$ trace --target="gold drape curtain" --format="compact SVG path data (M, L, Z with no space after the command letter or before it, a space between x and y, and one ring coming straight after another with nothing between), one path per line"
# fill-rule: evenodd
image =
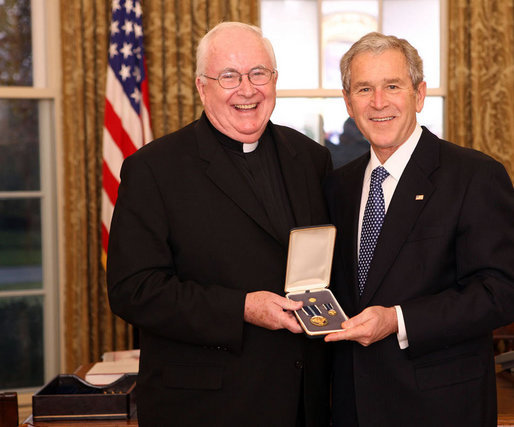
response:
M128 348L131 343L131 330L125 323L111 314L106 295L105 274L101 262L100 223L102 175L102 141L104 100L110 16L110 0L60 0L61 19L63 87L63 185L64 281L62 287L64 330L64 361L62 369L71 371L81 364L97 360L104 351ZM149 80L152 128L155 137L171 132L199 117L202 107L194 85L195 48L201 36L218 22L232 20L258 24L258 0L199 0L187 1L152 0L143 2L144 38Z
M461 145L474 148L490 155L503 163L514 182L514 0L450 0L449 6L448 103L447 113L448 139ZM504 339L495 339L495 351L500 352L508 350ZM514 323L494 331L501 336L514 329Z
M449 5L449 32L447 126L448 139L460 145L475 148L488 154L503 163L514 181L514 0L450 0Z

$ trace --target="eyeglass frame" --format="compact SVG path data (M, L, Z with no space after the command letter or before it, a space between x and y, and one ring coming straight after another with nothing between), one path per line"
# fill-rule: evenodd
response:
M267 84L271 81L272 77L277 71L275 68L271 70L265 67L253 67L249 72L245 73L240 73L237 71L225 71L219 74L217 78L209 76L203 73L200 75L212 80L216 80L220 86L224 89L233 89L237 88L241 85L243 76L247 75L250 83L255 86L263 86ZM253 82L250 77L250 73L255 70L260 70L270 71L270 75L269 80L265 83L257 84ZM220 81L221 76L226 73L230 73L239 74L239 82L236 86L228 88L223 86Z

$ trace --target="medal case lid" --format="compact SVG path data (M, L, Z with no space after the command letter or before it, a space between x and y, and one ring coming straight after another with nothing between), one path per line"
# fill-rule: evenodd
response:
M285 284L285 293L304 292L310 290L328 288L330 281L333 253L336 234L336 227L330 224L317 226L293 228L290 233L286 273Z

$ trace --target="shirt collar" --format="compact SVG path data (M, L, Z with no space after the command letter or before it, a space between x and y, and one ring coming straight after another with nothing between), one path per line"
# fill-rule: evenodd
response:
M253 143L244 143L242 144L243 152L246 153L253 152L257 147L259 143L259 141L257 141Z
M207 121L217 138L220 143L225 147L231 151L238 153L248 153L252 152L256 149L259 144L259 140L253 143L243 143L233 139L224 134L215 127L209 120L206 115Z
M397 181L399 180L413 152L416 147L422 133L422 129L420 125L416 123L415 129L408 139L402 144L398 148L387 160L382 166L388 171L389 175ZM381 165L381 164L373 149L370 150L371 156L365 174L365 181L369 181L372 170Z

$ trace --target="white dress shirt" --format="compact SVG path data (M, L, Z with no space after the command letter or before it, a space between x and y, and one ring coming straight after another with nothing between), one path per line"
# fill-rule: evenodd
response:
M421 136L422 130L420 125L416 123L416 127L411 135L387 160L382 166L386 169L389 175L382 183L386 214L394 192L402 174ZM359 218L358 239L359 245L357 246L359 252L363 217L365 208L369 193L371 174L372 170L381 165L372 147L370 151L371 156L365 172L363 185ZM398 322L398 330L397 337L401 349L407 348L409 344L402 311L400 306L395 306Z

